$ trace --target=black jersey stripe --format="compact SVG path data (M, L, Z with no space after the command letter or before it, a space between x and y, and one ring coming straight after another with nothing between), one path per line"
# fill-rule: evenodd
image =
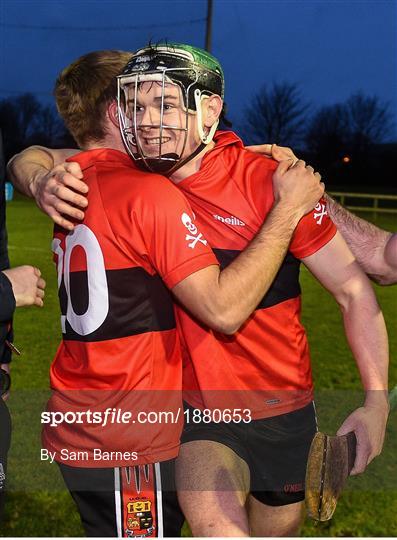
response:
M299 282L300 261L288 252L271 286L266 294L258 305L256 309L265 309L278 304L289 299L295 298L301 294L301 288ZM229 265L242 251L237 250L213 249L222 269Z
M106 271L109 299L109 309L107 317L101 326L90 334L83 336L75 332L66 320L64 339L88 342L102 341L130 336L147 332L175 329L175 320L173 306L172 295L158 275L151 276L142 267ZM82 315L87 309L89 301L87 275L87 271L79 271L70 273L70 293L73 309L77 315ZM67 304L67 296L63 280L59 292L59 296L62 314L66 316Z

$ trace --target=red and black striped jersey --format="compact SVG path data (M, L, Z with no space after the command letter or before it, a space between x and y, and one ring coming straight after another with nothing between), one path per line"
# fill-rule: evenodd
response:
M301 304L299 278L300 259L310 256L331 240L337 230L327 214L325 202L321 200L314 210L301 220L293 236L288 253L270 289L249 319L234 336L225 336L210 330L179 309L178 316L184 350L184 386L186 399L191 405L202 408L233 407L245 406L252 410L253 417L258 418L285 413L305 405L312 397L312 380L308 344L305 331L300 321ZM216 146L204 156L200 170L178 184L190 203L200 226L213 249L222 267L226 266L245 248L261 227L274 202L272 178L277 162L246 150L237 136L230 132L219 132L215 138Z
M194 223L191 209L182 193L163 177L139 171L127 155L115 150L102 149L84 152L72 159L79 162L89 189L88 197L89 203L84 220L71 232L56 228L54 233L53 248L57 269L63 339L50 370L51 386L55 391L49 405L49 411L78 412L113 409L133 412L129 425L111 425L110 418L106 426L74 423L53 428L46 426L44 434L45 447L54 452L66 447L72 451L89 450L91 458L85 463L62 460L70 465L97 466L132 465L162 461L176 456L183 414L179 414L177 421L165 425L160 422L140 426L136 417L139 411L178 413L181 399L182 364L179 339L176 330L172 298L169 289L195 271L218 262ZM92 452L95 447L103 450L132 451L138 453L138 460L133 463L121 460L92 461Z

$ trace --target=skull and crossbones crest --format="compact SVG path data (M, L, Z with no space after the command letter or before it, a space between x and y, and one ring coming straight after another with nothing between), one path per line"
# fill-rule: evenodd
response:
M316 221L317 224L320 225L322 224L322 221L325 216L328 215L326 207L326 205L320 202L315 206L313 216Z
M194 249L197 243L200 242L205 245L207 245L207 241L203 238L202 233L199 233L197 228L190 217L187 213L183 213L181 217L181 221L188 230L190 234L186 235L185 239L190 242L187 247Z

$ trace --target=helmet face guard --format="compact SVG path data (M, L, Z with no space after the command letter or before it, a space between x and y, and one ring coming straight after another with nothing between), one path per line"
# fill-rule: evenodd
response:
M173 78L180 69L166 68L160 73L139 73L128 75L122 75L118 77L118 108L119 122L122 139L129 153L135 161L140 162L148 171L171 174L179 163L186 147L189 127L189 116L192 112L189 106L189 92L193 82L185 89L182 84L175 83ZM147 82L158 85L161 89L161 99L158 124L148 124L140 123L138 117L138 93L142 87L142 84ZM166 86L174 85L179 89L180 101L183 106L184 119L178 124L167 124L164 119L164 101ZM168 130L182 132L183 137L174 152L163 153L163 140ZM150 154L146 153L142 145L142 132L151 129L157 131L159 140L157 148L154 144Z
M183 45L166 45L140 50L133 56L122 74L118 78L118 112L121 135L128 152L142 167L150 171L170 175L200 152L212 139L217 127L217 121L206 134L202 126L202 100L215 93L223 97L223 73L220 67L213 69L211 62L218 62L204 51ZM161 89L159 108L155 124L140 123L138 108L139 93L145 83L152 83ZM178 87L179 109L183 116L178 122L167 123L164 102L166 87ZM184 156L190 130L189 120L194 114L197 118L196 123L201 144L188 156ZM145 151L142 136L152 129L156 134L158 144L151 143L151 150ZM175 144L175 148L164 152L164 141L172 130L174 137L176 132L180 132L181 136Z

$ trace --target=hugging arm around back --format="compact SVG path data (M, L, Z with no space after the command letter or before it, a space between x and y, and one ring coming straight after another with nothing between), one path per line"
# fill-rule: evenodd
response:
M73 229L73 223L64 216L69 216L75 219L82 219L84 215L80 208L86 207L86 199L82 194L87 193L87 185L81 180L82 176L80 168L74 163L63 163L67 159L81 151L74 149L51 149L39 146L32 146L15 155L9 162L7 166L7 172L15 187L22 193L35 199L38 206L44 212L58 225L69 230Z
M301 160L291 167L291 161L286 160L280 164L273 177L275 204L262 227L256 236L241 254L222 273L218 267L213 265L192 274L176 285L173 289L174 294L185 307L203 322L215 330L229 334L234 333L253 311L269 288L286 254L293 232L301 217L312 209L323 193L324 186L320 181L320 176L315 174L312 168L307 168ZM75 171L77 165L69 162L69 166L76 166L71 173L55 163L66 156L62 152L33 147L16 156L9 165L9 170L16 186L29 196L34 197L39 206L59 225L65 226L65 221L69 223L68 229L72 229L74 225L63 217L65 213L79 219L81 211L73 207L74 214L69 210L72 204L79 206L80 199L74 201L72 197L80 197L87 201L83 195L76 194L75 190L84 193L80 188L83 183L81 171Z

